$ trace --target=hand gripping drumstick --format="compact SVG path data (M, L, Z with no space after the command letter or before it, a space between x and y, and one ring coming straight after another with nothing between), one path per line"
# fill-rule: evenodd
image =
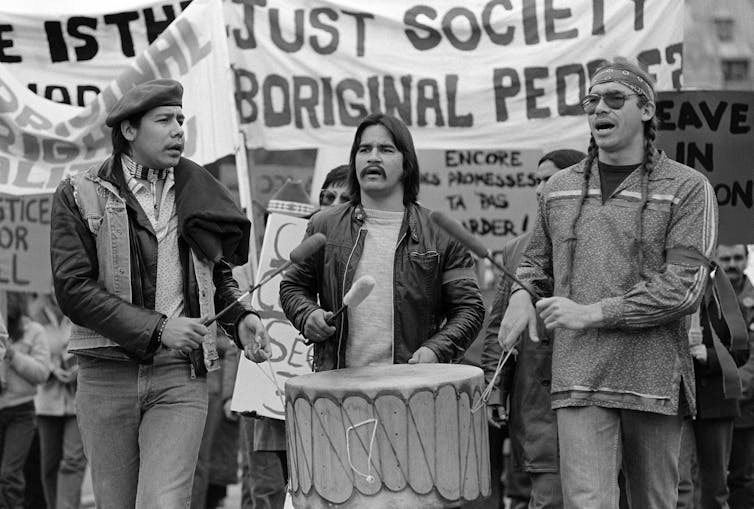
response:
M343 305L330 317L325 321L329 325L333 325L337 317L348 307L356 307L370 294L376 283L373 277L368 275L366 275L361 277L354 282L349 290L345 295L343 299Z
M267 275L255 285L238 297L235 301L204 323L207 327L227 312L237 303L247 296L251 294L279 274L288 268L294 263L299 263L305 260L323 248L326 242L326 236L321 233L317 233L303 240L300 245L295 248L291 251L289 257L291 259Z
M501 273L520 286L532 297L532 303L536 303L541 298L527 286L522 283L510 270L495 260L488 249L459 223L443 214L441 211L432 211L429 216L437 225L462 244L479 258L484 258L490 261Z

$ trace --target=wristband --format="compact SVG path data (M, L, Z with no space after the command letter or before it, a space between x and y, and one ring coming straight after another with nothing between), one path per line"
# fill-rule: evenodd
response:
M168 320L167 318L163 316L157 335L157 342L158 346L164 346L162 343L162 336Z

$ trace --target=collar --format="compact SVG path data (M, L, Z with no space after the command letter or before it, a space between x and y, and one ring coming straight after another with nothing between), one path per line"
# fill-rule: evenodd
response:
M158 180L165 180L168 174L169 168L157 169L147 167L135 161L126 154L121 154L122 167L134 178L139 179L146 180L150 182L154 182Z

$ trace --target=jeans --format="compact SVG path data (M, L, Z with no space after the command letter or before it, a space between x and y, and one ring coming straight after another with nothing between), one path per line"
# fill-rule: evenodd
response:
M626 480L626 490L631 508L675 509L679 476L678 466L681 438L682 420L680 416L670 416L647 412L606 408L595 406L562 408L557 410L557 416L560 452L560 468L565 508L584 509L615 509L619 502L618 474L622 466Z
M41 472L43 488L47 507L51 509L78 509L80 505L81 489L87 463L84 453L82 441L75 415L55 416L38 415L37 417L40 442Z
M218 395L209 396L207 417L198 456L193 483L191 501L191 509L203 509L206 505L208 487L210 483L210 476L212 449L216 433L219 427L220 422L224 418L222 398Z
M24 466L34 435L35 428L34 405L32 401L18 405L0 409L0 443L2 447L0 451L0 506L4 509L15 509L23 507L25 482L23 471Z
M560 473L529 473L532 485L531 496L528 507L530 509L559 509L563 508L563 498Z
M728 484L730 491L729 505L731 509L750 509L754 507L754 428L734 428L729 470Z
M282 509L285 504L287 481L287 457L285 451L255 451L253 435L255 418L243 417L241 426L245 460L248 470L244 473L242 481L243 496L242 505L243 509L251 508L256 509Z
M99 509L154 508L189 508L193 477L207 412L207 391L206 378L191 379L189 362L170 350L160 349L150 365L80 356L76 403L79 425L86 455L90 462L95 503Z

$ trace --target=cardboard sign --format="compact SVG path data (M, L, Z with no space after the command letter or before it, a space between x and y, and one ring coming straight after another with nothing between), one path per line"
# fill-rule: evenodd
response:
M707 176L715 190L719 209L719 221L718 242L722 244L750 244L754 242L754 183L754 91L691 91L687 92L663 92L658 95L657 112L659 123L657 142L670 158L695 168Z
M279 286L283 275L277 275L252 295L252 306L259 313L271 339L272 355L270 362L255 364L244 357L240 360L230 409L239 412L249 412L273 418L284 419L284 409L280 399L284 381L299 374L312 373L312 347L304 344L304 339L285 317L279 301ZM260 255L257 282L289 260L289 252L302 242L308 220L281 214L274 213L269 215L265 231L265 236Z

